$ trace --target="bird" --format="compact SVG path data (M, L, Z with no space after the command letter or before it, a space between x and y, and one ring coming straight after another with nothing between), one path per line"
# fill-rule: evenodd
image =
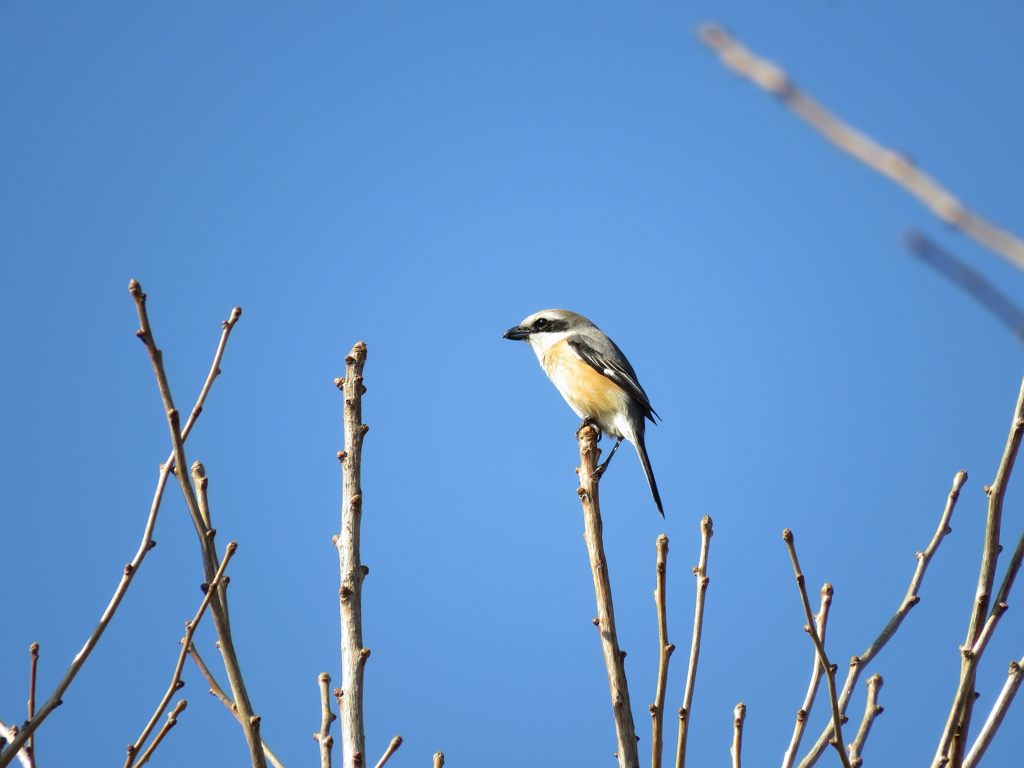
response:
M573 411L587 424L595 426L604 433L617 439L608 457L594 473L599 476L604 472L624 438L634 445L658 511L664 519L664 510L645 444L646 419L654 423L659 419L631 364L616 344L590 320L580 314L562 309L546 309L532 314L502 334L505 339L529 342L542 368Z

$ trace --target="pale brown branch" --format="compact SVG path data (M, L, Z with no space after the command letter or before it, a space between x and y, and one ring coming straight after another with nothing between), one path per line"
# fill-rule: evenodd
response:
M1001 550L1000 537L1003 501L1024 432L1024 379L1022 379L1013 417L1000 462L993 483L986 488L988 503L983 547L977 588L964 646L970 648L977 643L991 606L991 595L998 557ZM965 656L961 660L961 671L959 687L965 689L953 729L951 742L946 753L952 763L957 767L961 764L966 745L975 698L974 687L976 663Z
M675 646L668 641L666 595L666 578L668 543L668 537L662 533L656 540L656 585L654 593L657 614L659 649L659 663L656 688L655 701L649 707L652 718L652 768L661 768L663 756L663 735L664 707L669 661Z
M438 752L433 755L433 768L443 768L445 761L443 752Z
M966 293L1011 331L1018 342L1024 343L1024 310L979 272L939 245L922 233L914 231L907 235L905 242L911 253Z
M333 744L333 737L330 733L331 724L337 718L330 710L330 676L327 672L323 672L318 677L321 705L321 723L319 732L314 734L314 740L318 743L320 755L321 768L331 768L331 752Z
M32 642L29 649L30 661L29 694L27 704L27 717L30 722L35 715L36 697L37 670L39 655L39 642ZM25 747L29 762L30 768L35 768L36 764L36 736L34 733L28 740Z
M711 539L713 535L713 522L711 516L704 516L700 522L701 542L698 564L693 570L696 584L696 591L693 626L688 664L682 704L678 711L679 716L675 767L681 768L685 766L689 722L691 718L693 696L700 650L706 593L710 580L707 574L707 566Z
M187 707L187 700L180 700L168 715L167 720L158 732L153 741L135 764L133 768L140 768L148 762L155 750L160 744L169 732L177 723L177 718Z
M209 509L202 510L193 480L184 469L186 465L183 434L180 428L180 415L175 407L163 363L162 353L157 346L151 327L146 306L146 296L137 280L131 280L129 290L135 302L140 325L137 335L146 346L163 403L174 453L177 477L198 537L206 580L211 583L219 565L213 539L216 531L208 524ZM211 609L219 641L218 645L239 714L243 732L245 736L253 768L267 768L260 738L260 717L254 713L245 685L233 641L228 613L226 583L213 593ZM198 463L192 472L199 478L206 476ZM235 320L237 309L232 315Z
M208 684L210 693L221 701L231 714L241 723L240 717L236 706L217 681L205 663L194 644L189 644L188 653ZM266 758L274 768L284 768L283 764L261 738L261 745Z
M840 710L835 681L835 667L828 661L823 642L815 631L815 624L806 589L804 576L800 568L795 547L793 532L786 528L783 532L783 538L789 553L802 603L806 620L805 631L811 639L816 651L818 659L826 678L832 714L832 725L835 736L831 742L836 749L844 768L851 768L842 733L843 714Z
M130 563L124 567L121 579L99 621L52 694L25 724L12 744L0 752L0 768L6 767L50 713L62 703L62 698L104 633L147 554L157 544L152 535L168 478L174 467L174 451L162 465L140 545ZM202 411L214 380L220 372L220 365L231 331L241 315L241 309L236 307L228 320L222 323L222 332L211 368L188 419L180 434L182 442L187 438ZM141 292L137 282L133 280L129 285L130 292L137 288Z
M858 768L864 763L861 756L865 742L875 719L885 710L878 703L878 695L884 681L880 675L875 674L866 681L867 694L864 714L856 735L849 749L849 755L851 766Z
M791 768L796 758L800 743L818 691L822 670L815 653L812 659L812 670L809 685L802 704L796 715L796 722L789 746L784 756L782 764L783 768ZM834 592L832 585L826 582L820 590L820 604L819 611L815 617L815 630L820 641L824 644L828 616Z
M963 761L963 768L975 768L989 746L995 734L1001 725L1007 711L1021 685L1024 680L1024 657L1018 661L1010 661L1008 677L990 713L976 739Z
M8 726L0 720L0 748L15 741L19 733L17 726ZM23 747L17 751L15 755L23 768L32 768L32 762L27 747Z
M742 735L746 712L746 708L745 704L741 702L736 705L734 709L733 738L730 748L730 752L732 763L732 768L741 768Z
M951 193L930 176L917 168L909 158L879 144L870 137L842 121L809 95L797 88L785 71L773 63L758 57L733 38L720 25L709 23L701 26L698 33L702 42L715 51L726 66L737 74L744 76L763 90L771 94L838 148L897 184L922 203L944 222L959 230L1018 267L1024 267L1024 243L1018 237L970 210Z
M343 394L344 451L337 454L342 466L343 492L340 533L334 538L339 557L340 577L339 597L341 633L342 679L340 706L341 749L343 768L361 768L365 760L365 742L363 696L364 667L371 651L363 646L361 606L361 589L366 570L360 560L360 529L362 516L361 463L363 439L369 427L362 422L362 395L365 390L362 373L367 354L366 344L357 342L345 359L346 374L344 379L334 381Z
M915 553L917 564L904 597L896 611L879 634L862 654L852 657L839 700L840 712L845 714L846 708L860 674L881 651L896 632L912 608L920 602L919 591L928 566L942 541L952 530L949 524L961 490L969 475L961 469L955 475L938 526L924 551ZM799 768L808 768L814 764L827 747L833 736L831 721L825 728L812 748L799 764Z
M374 768L383 768L390 758L398 749L403 744L403 738L400 736L395 736L391 741L383 754L376 764Z
M618 645L608 565L603 546L603 524L601 518L598 490L600 478L595 473L600 452L596 445L598 430L586 423L577 432L580 454L580 465L577 471L580 485L577 492L582 505L584 520L584 535L593 577L598 616L593 620L599 631L601 646L608 677L617 741L617 757L620 768L638 768L639 762L635 729L631 708L624 662L625 654Z
M125 768L130 767L169 704L172 697L184 684L181 679L186 657L195 632L211 600L223 578L226 567L237 549L237 542L232 541L228 545L221 563L212 582L204 586L205 592L199 607L191 620L186 622L184 636L180 642L181 648L168 688L150 719L134 743L128 746Z

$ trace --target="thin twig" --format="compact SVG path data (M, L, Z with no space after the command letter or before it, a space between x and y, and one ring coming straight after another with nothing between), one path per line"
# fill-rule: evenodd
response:
M0 721L0 748L13 742L17 737L19 732L17 726L9 726ZM16 756L23 768L32 768L32 764L27 747L23 747L17 751Z
M433 754L433 768L443 768L445 761L443 752L438 752Z
M189 655L200 671L209 686L210 693L221 701L231 714L241 723L240 716L234 703L217 681L205 663L194 644L190 644L188 651ZM266 743L261 740L261 745L266 758L274 768L284 768L283 764Z
M366 662L371 650L363 646L361 607L361 589L366 570L360 559L360 531L362 515L361 464L363 439L369 428L362 420L361 400L365 390L362 373L367 354L366 344L358 341L345 358L346 374L344 379L337 379L335 383L343 392L344 451L337 454L342 466L343 492L340 533L334 539L339 558L340 578L339 600L341 631L342 685L343 696L340 701L342 768L361 768L365 760L365 742L363 696L363 682Z
M782 768L790 768L795 761L801 740L808 721L819 686L822 670L815 653L812 659L812 670L809 685L802 704L796 715L796 721L790 743L783 760ZM820 590L820 604L819 611L815 617L815 630L820 641L824 644L828 616L834 592L832 585L826 582Z
M972 649L979 639L991 605L990 601L998 557L1001 550L1000 537L1003 501L1024 432L1024 378L1022 381L1011 425L993 484L985 489L988 496L986 523L977 589L964 646ZM956 767L961 764L966 746L975 697L974 690L976 662L965 655L961 660L961 672L958 690L964 689L963 695L955 698L950 718L941 740L946 742L948 729L952 728L952 737L945 754Z
M38 663L40 646L38 642L33 642L30 646L29 650L30 656L30 668L29 691L27 706L27 718L31 721L35 714L36 698L37 667ZM35 768L36 764L36 735L32 734L26 744L26 751L31 768Z
M400 736L395 736L391 741L382 756L376 764L374 768L382 768L403 743L403 738Z
M663 756L663 735L664 707L669 661L675 646L668 641L666 597L666 576L668 545L669 541L665 534L660 534L656 541L656 585L654 593L657 614L659 649L659 663L656 688L655 701L649 707L652 718L652 768L661 768Z
M135 764L133 768L140 768L148 762L156 748L157 748L169 732L177 723L177 717L187 708L187 701L183 699L178 702L174 708L168 715L167 720L158 732L153 741Z
M195 632L214 594L221 582L228 564L237 549L237 543L233 541L227 545L224 556L212 582L204 586L205 592L199 607L191 620L186 622L184 636L180 642L181 648L169 685L152 716L134 743L128 746L125 768L129 768L168 706L173 695L184 686L181 678L187 654Z
M688 665L682 705L678 711L679 718L675 767L681 768L685 767L685 762L688 734L688 728L692 713L692 703L700 649L706 593L710 580L707 574L707 566L711 539L713 535L713 522L711 516L704 516L700 522L701 542L698 564L693 570L696 584L694 619Z
M598 431L590 425L584 425L577 432L580 454L580 465L577 471L580 484L578 495L582 505L584 520L584 535L593 577L598 616L593 620L599 631L601 646L608 677L617 741L617 757L620 768L638 768L639 762L635 729L631 708L624 662L625 652L620 650L616 630L608 565L603 546L603 528L598 491L600 478L595 473L600 452L596 445Z
M313 735L314 740L318 743L321 763L321 768L331 768L331 752L333 745L333 737L330 733L331 724L336 718L330 707L330 676L327 672L323 672L318 677L321 705L321 722L319 732Z
M907 247L912 254L965 292L1010 330L1018 342L1024 343L1024 310L979 272L939 245L922 233L914 231L908 234L905 240Z
M0 768L8 765L16 753L54 709L62 703L62 697L75 678L108 626L147 554L157 543L152 537L157 516L169 475L174 469L174 452L162 466L139 548L130 563L125 566L121 579L97 626L86 641L52 694L22 728L14 742L0 752ZM236 307L228 320L222 323L222 334L214 356L211 368L185 426L181 431L181 441L185 441L201 413L214 380L220 372L220 365L231 331L241 315L241 309Z
M137 280L131 280L129 290L135 302L140 325L137 334L146 346L154 372L164 408L174 452L175 463L179 469L175 472L198 536L206 580L211 583L218 566L213 538L215 530L207 523L209 511L201 512L195 485L187 472L183 471L186 463L179 413L175 407L163 363L162 353L156 345L146 309L146 296ZM253 768L265 768L266 764L260 738L260 717L254 713L246 688L233 642L227 604L226 584L222 583L219 589L214 591L210 606L219 640L218 647L221 653L248 747Z
M746 708L745 704L741 702L736 705L734 709L733 738L730 748L730 752L733 768L741 768L742 735L746 712Z
M951 193L930 176L917 168L906 156L884 147L862 132L845 123L810 96L797 88L785 71L773 63L758 57L733 38L720 26L708 22L699 28L700 40L714 50L729 69L745 77L776 98L838 148L899 185L916 198L944 222L958 229L1018 267L1024 267L1024 243L1013 234L970 210Z
M867 693L864 715L853 742L850 746L849 753L850 762L853 768L861 768L863 761L861 756L865 742L875 719L885 710L878 703L878 694L883 684L883 678L876 673L866 681Z
M938 525L925 551L915 553L917 564L906 592L899 607L879 634L862 654L852 657L839 700L840 712L845 714L846 708L860 674L881 651L897 631L912 608L920 602L919 591L928 566L942 541L952 530L949 524L961 490L969 475L961 469L955 475ZM832 725L830 721L812 748L799 764L799 768L808 768L814 764L827 747L833 736Z
M783 538L790 556L807 623L804 627L805 632L809 635L815 648L819 662L826 677L832 714L832 724L835 735L831 742L838 752L844 768L851 768L842 733L843 715L840 711L835 681L835 668L828 660L823 643L815 631L814 619L807 594L804 576L799 565L792 531L786 528L783 532Z
M975 768L989 746L1018 690L1024 680L1024 657L1018 661L1010 661L1008 677L990 713L976 739L966 756L963 763L963 768Z

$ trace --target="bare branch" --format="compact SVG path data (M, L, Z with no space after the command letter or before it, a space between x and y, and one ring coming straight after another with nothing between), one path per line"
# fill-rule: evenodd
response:
M337 717L330 711L330 676L327 672L323 672L318 677L321 705L321 723L319 732L314 734L314 739L319 745L321 768L331 768L331 752L333 744L333 737L330 733L330 725Z
M734 709L734 720L733 737L730 752L733 768L741 768L742 733L746 712L746 708L745 704L741 702L736 705Z
M181 678L187 654L195 632L211 600L223 578L226 567L237 549L237 542L232 541L227 546L224 557L216 573L213 581L204 586L205 592L199 607L192 619L185 624L185 634L180 642L181 648L170 683L165 693L149 721L134 743L128 746L125 768L130 767L169 704L174 694L184 686Z
M793 534L790 529L784 529L783 538L790 556L807 623L804 628L814 644L818 659L826 677L832 713L832 724L835 736L831 742L836 749L845 768L851 768L842 734L842 725L844 717L840 710L835 681L835 667L829 662L822 641L815 631L814 620L806 590L804 576L800 568L795 547Z
M926 173L916 168L911 160L903 155L880 145L868 136L839 119L809 95L798 89L784 70L772 63L758 57L733 38L720 26L709 23L701 26L698 33L701 41L716 52L727 67L771 94L838 148L899 185L933 212L939 219L964 233L1018 267L1024 267L1024 243L1013 234L971 211L951 193Z
M1013 417L1002 456L993 483L987 487L988 505L983 547L977 589L964 646L972 649L978 641L990 607L990 601L998 557L1001 550L1000 537L1003 501L1006 489L1024 433L1024 379L1022 379ZM966 746L975 697L974 692L975 669L977 661L964 655L961 661L961 671L959 688L965 689L963 695L956 698L962 699L952 734L952 740L946 754L955 765L960 765ZM1013 583L1011 578L1006 582L1007 588ZM944 729L943 740L947 737Z
M681 768L685 767L685 761L689 724L692 712L692 702L700 650L706 592L710 581L707 570L710 542L713 535L713 522L711 516L704 516L700 522L701 542L698 564L693 570L696 583L694 618L686 680L682 705L678 711L679 720L675 766Z
M955 475L937 528L925 550L916 554L917 564L909 585L899 607L879 634L861 655L852 657L839 701L840 712L845 714L846 708L860 674L881 651L896 632L912 608L920 602L919 590L928 566L943 539L952 530L949 524L961 490L969 475L961 469ZM833 731L831 721L825 728L812 748L799 764L799 768L808 768L814 764L827 747L833 737Z
M884 711L883 707L878 704L878 694L883 684L883 678L876 673L866 681L867 695L864 715L854 740L850 746L849 753L850 761L853 768L859 768L864 763L861 756L865 742L876 717Z
M907 235L906 244L911 253L973 298L978 303L1010 330L1018 341L1024 343L1024 310L979 272L939 245L922 233L914 231Z
M1024 657L1020 661L1010 661L1008 677L991 711L975 741L963 761L963 768L975 768L989 746L996 732L999 728L1007 711L1023 681Z
M342 464L343 492L340 534L334 538L339 557L340 581L339 597L341 622L342 696L340 706L343 768L360 768L364 762L365 744L363 701L363 682L365 665L371 651L363 646L361 614L361 589L366 570L360 559L360 530L363 500L361 486L361 451L364 437L369 428L362 420L361 399L365 390L362 373L367 353L366 344L358 341L346 357L346 377L334 382L344 394L344 450L337 455Z
M375 766L375 768L383 768L390 758L398 749L402 745L403 741L402 736L395 736L391 741L384 753Z
M166 721L155 737L153 742L141 756L138 761L134 764L134 768L140 768L148 762L156 748L157 748L169 732L177 723L177 718L187 707L187 700L180 700L171 712L169 713Z
M188 653L208 684L210 693L221 701L231 714L241 723L241 719L236 706L217 681L205 663L194 644L189 644ZM274 768L284 768L283 764L261 738L261 745L266 758Z
M668 641L666 597L666 576L668 545L668 537L664 534L660 534L656 541L656 585L654 593L657 614L659 647L659 662L655 700L649 707L652 718L652 768L661 768L663 756L663 735L664 707L669 661L675 646Z
M783 760L783 768L790 768L795 760L804 731L815 700L820 681L822 670L815 653L812 659L812 670L809 685L802 704L796 715L796 721L790 743ZM824 644L828 615L834 592L832 585L826 582L820 590L820 604L819 611L815 617L815 630L820 641Z
M9 726L0 721L0 747L4 747L8 744L12 743L17 739L19 731L16 726ZM15 754L22 768L33 768L31 759L27 748L22 746Z
M32 642L29 649L30 657L30 668L29 691L27 706L27 717L30 722L35 715L36 697L37 667L38 663L40 646L38 642ZM36 764L36 738L33 734L27 741L25 748L31 768L35 768Z
M586 424L577 431L580 453L580 465L577 471L580 484L578 495L582 505L584 520L584 535L593 577L598 616L593 620L599 630L601 645L608 677L618 746L617 757L620 768L639 768L637 741L630 702L624 663L625 652L620 650L616 630L608 565L603 546L603 528L598 491L600 478L595 473L600 452L596 445L598 430Z
M445 763L444 756L443 752L438 752L433 755L433 768L443 768Z
M135 302L140 325L137 335L146 345L164 407L174 452L174 460L179 470L175 472L198 536L206 581L211 583L218 567L217 556L213 540L215 531L208 523L209 509L201 510L194 482L183 469L186 465L183 434L180 428L180 415L174 405L163 363L162 353L156 345L146 309L146 296L137 280L131 280L129 290ZM266 764L259 734L260 717L254 713L246 688L232 638L227 601L226 584L222 583L212 596L211 609L219 641L218 645L239 714L253 768L265 768ZM192 468L197 481L205 477L201 464Z

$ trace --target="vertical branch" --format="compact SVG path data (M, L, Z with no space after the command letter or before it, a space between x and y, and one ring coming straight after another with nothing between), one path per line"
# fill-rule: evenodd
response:
M796 722L790 744L784 756L782 768L790 768L795 760L807 721L813 706L819 685L822 670L815 654L812 660L812 672L805 698L796 716ZM824 644L828 615L834 593L832 585L826 582L819 591L821 600L818 614L815 618L815 630L820 641Z
M31 721L35 714L36 696L37 667L39 656L39 642L33 642L30 646L29 650L30 654L30 669L29 692L27 707L27 712L28 720ZM36 740L34 734L28 740L26 744L26 751L31 768L35 768L36 762Z
M1009 667L1008 678L979 734L963 762L963 768L975 768L990 744L1018 690L1024 680L1024 658L1018 661L1011 661Z
M617 755L620 768L638 768L639 762L635 729L630 702L624 663L625 652L620 650L615 625L613 601L607 562L603 545L603 528L598 491L599 477L594 476L600 451L596 446L598 432L594 427L584 424L577 433L580 452L579 482L578 495L581 501L584 519L584 534L593 576L598 614L594 621L599 630L602 650L608 677L618 746Z
M688 734L688 726L691 718L692 702L700 648L706 591L709 583L707 569L710 541L713 535L713 521L709 515L701 519L701 544L698 564L693 570L696 582L695 611L688 666L682 705L679 710L679 722L676 759L675 764L676 768L684 768Z
M986 488L988 499L985 534L976 594L972 610L964 646L971 649L978 641L988 612L998 556L1001 548L1000 535L1003 501L1006 489L1024 433L1024 380L1022 380L1011 425L999 466L993 483ZM954 718L955 722L951 741L947 755L955 768L961 764L966 743L975 698L974 693L975 666L966 655L961 660L960 688L967 687L966 695ZM943 740L947 737L944 731Z
M659 647L659 663L656 688L655 701L649 707L652 718L652 768L661 768L663 756L663 735L664 707L669 661L675 646L668 641L666 597L666 576L668 545L669 541L665 534L660 534L656 541L656 585L654 593L657 614Z
M321 723L319 732L314 735L314 739L319 745L321 768L331 768L331 752L333 744L333 737L330 733L331 724L337 717L330 711L330 676L327 672L323 672L318 677L321 705Z
M793 535L791 529L785 529L783 535L791 560L807 623L805 624L804 629L810 637L815 648L818 660L826 677L832 712L832 727L835 734L831 742L836 749L844 768L851 768L846 751L841 728L844 717L840 711L835 681L835 668L828 660L823 644L814 629L814 620L806 590L804 576L800 568L795 548Z
M876 673L866 681L867 695L864 714L859 728L849 751L850 762L853 768L859 768L863 763L861 755L866 739L876 717L882 713L884 708L878 704L878 694L883 684L883 678Z
M443 752L438 752L433 755L433 768L443 768L445 761Z
M746 707L744 703L740 702L734 707L734 718L733 739L730 749L730 753L732 761L732 768L741 768L742 733L746 712Z
M852 657L839 701L840 713L845 714L846 708L860 674L885 646L897 631L912 608L920 602L919 591L928 566L942 541L952 530L949 524L961 490L967 479L967 473L961 469L955 475L938 525L925 551L915 553L917 564L909 585L899 607L879 634L861 655ZM799 764L799 768L808 768L814 764L827 747L833 737L833 727L830 720L812 748Z
M365 743L363 705L363 681L365 665L371 651L363 646L361 614L361 587L366 571L360 560L360 528L362 512L361 469L362 443L369 426L362 423L361 400L364 390L362 373L367 353L366 344L357 342L345 359L346 374L344 379L334 381L343 392L344 451L337 454L342 466L343 494L340 534L335 538L340 568L340 587L339 591L341 634L342 680L340 705L342 768L360 768L365 762Z

